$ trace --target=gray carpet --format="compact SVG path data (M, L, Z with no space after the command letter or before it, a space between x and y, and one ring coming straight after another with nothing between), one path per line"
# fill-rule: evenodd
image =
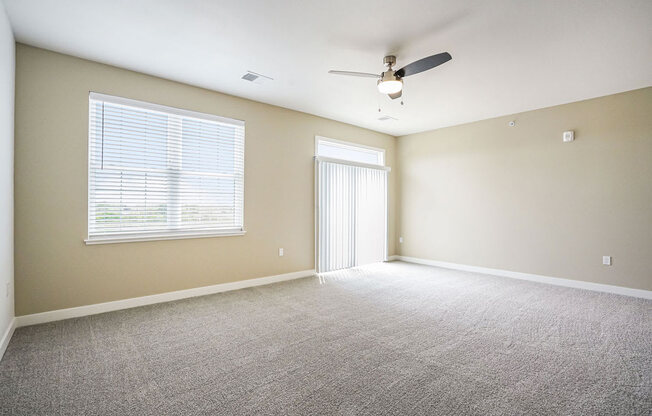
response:
M17 329L0 364L0 414L28 415L413 415L649 415L652 411L652 301L396 262L371 266L283 283Z

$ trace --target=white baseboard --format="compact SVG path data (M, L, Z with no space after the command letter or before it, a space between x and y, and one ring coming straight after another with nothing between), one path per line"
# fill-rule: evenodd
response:
M389 260L398 260L406 262L439 267L450 269L473 272L537 282L555 285L596 291L648 299L652 299L652 291L624 287L604 284L560 278L505 270L466 265L425 259L403 256L391 256Z
M15 327L21 327L66 319L85 316L153 304L212 294L268 284L311 276L315 274L315 269L270 276L213 285L152 295L76 307L20 316L15 317Z
M6 350L10 340L14 332L16 326L16 322L15 318L12 318L0 341L0 360L1 360Z

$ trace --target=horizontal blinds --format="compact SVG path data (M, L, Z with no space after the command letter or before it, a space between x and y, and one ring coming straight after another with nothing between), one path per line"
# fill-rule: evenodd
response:
M160 234L173 234L242 231L243 224L244 123L240 121L98 94L91 94L89 100L89 192L88 225L89 239Z

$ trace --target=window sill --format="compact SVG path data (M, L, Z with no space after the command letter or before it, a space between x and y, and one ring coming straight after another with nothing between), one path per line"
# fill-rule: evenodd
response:
M216 232L194 233L164 234L156 234L132 236L124 236L126 235L114 236L98 237L86 239L84 241L86 245L111 244L120 243L139 242L184 239L207 238L217 237L238 236L244 235L247 232L243 230L228 230L230 231Z

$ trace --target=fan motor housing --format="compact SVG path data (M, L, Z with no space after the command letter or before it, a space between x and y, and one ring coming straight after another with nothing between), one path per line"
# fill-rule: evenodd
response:
M396 64L396 57L393 55L387 55L389 56L385 56L383 60L384 65L388 66L390 68L394 65Z
M379 83L382 82L398 80L398 81L402 80L397 76L395 75L395 71L390 69L381 74L381 78L378 81Z

